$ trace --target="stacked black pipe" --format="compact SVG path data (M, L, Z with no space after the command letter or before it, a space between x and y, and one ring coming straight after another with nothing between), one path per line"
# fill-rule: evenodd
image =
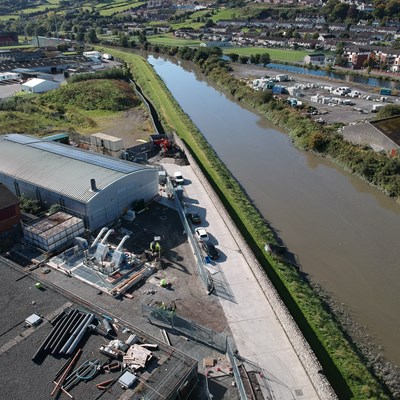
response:
M88 330L88 326L92 323L95 318L93 314L88 313L74 309L69 309L68 311L64 311L53 319L54 324L51 331L32 358L33 362L38 362L44 359L47 354L51 354L54 356L67 355L67 356L71 355Z

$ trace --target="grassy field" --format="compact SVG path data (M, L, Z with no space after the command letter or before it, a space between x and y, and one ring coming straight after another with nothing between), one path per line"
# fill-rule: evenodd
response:
M271 60L286 62L302 62L305 56L311 52L304 50L289 50L272 48L256 47L244 47L242 48L232 48L224 49L224 54L228 55L231 53L237 53L235 54L250 56L250 55L268 53L270 54Z
M109 16L134 8L141 6L145 2L131 2L133 3L125 2L121 2L119 3L113 3L113 6L107 5L107 7L97 7L98 10L101 16Z
M18 19L19 17L19 15L17 14L8 14L6 15L0 15L0 21L7 21L13 19Z
M174 46L199 46L201 42L200 40L191 40L176 38L171 34L162 34L158 35L148 36L147 38L150 43L163 45Z

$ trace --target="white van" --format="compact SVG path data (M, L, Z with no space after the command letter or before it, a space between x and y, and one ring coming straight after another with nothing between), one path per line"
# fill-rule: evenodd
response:
M174 179L177 184L180 185L184 183L184 179L181 172L178 171L174 173Z
M351 89L348 87L338 87L336 90L345 94L347 94L351 92Z

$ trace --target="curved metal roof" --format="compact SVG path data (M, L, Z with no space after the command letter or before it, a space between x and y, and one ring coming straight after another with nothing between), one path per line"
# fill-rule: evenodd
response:
M98 190L102 190L112 183L128 175L153 168L78 149L74 147L54 142L49 142L35 137L18 134L8 134L0 137L0 173L14 177L19 180L26 181L36 186L46 188L51 191L58 192L63 195L86 203L98 193L91 191L91 179L95 179Z

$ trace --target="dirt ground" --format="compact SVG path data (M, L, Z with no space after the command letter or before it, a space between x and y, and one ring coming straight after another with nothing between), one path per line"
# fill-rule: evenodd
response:
M109 135L121 138L123 139L125 148L130 147L140 144L143 140L148 141L150 135L154 133L154 129L148 111L143 105L139 107L133 108L122 112L113 117L98 118L94 119L98 126L91 130L84 133L87 135L100 132Z

